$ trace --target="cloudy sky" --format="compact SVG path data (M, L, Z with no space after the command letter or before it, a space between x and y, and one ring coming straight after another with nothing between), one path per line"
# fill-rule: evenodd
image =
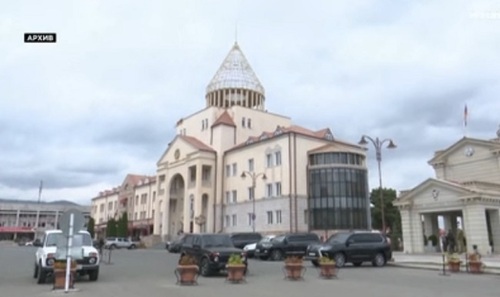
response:
M127 173L154 174L156 162L175 133L174 125L178 119L204 108L205 88L234 42L236 23L238 42L266 89L266 106L269 111L290 116L296 124L315 129L330 127L336 137L356 143L362 134L394 139L399 149L383 152L384 185L400 190L412 187L434 173L427 163L434 151L448 146L463 136L463 110L466 103L469 111L468 136L492 139L500 122L500 1L330 1L191 1L6 1L0 5L0 198L37 199L39 180L44 179L42 199L46 201L64 199L87 204L101 190L120 184ZM57 32L57 44L24 44L24 32ZM370 146L370 187L378 186L374 153Z

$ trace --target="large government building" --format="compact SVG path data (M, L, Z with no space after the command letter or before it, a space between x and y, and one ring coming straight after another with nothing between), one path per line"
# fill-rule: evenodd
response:
M181 119L176 124L177 134L159 158L156 173L151 175L128 175L120 185L113 189L105 190L92 199L92 215L96 220L98 231L103 233L108 218L116 218L124 212L128 212L130 235L157 235L166 240L181 232L250 232L273 233L307 231L322 232L343 229L365 229L370 227L370 209L365 148L336 138L329 128L314 131L294 124L289 117L266 111L266 91L236 42L207 86L205 97L205 108Z

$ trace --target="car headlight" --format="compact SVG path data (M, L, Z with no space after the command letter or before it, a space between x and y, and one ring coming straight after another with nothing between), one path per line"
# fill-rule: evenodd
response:
M97 260L98 259L94 257L90 257L88 262L90 263L88 264L95 264Z
M264 248L270 248L272 245L273 244L267 243L263 243L262 246Z

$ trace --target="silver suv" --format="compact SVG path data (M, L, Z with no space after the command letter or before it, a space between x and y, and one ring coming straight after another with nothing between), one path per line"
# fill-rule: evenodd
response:
M113 249L122 248L133 249L137 248L138 243L130 240L128 238L116 237L110 237L106 239L104 247L107 249Z

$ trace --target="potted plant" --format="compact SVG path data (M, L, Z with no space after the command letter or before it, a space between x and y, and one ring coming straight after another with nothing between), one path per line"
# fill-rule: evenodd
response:
M471 253L467 255L468 257L469 271L472 273L481 273L484 266L484 265L481 260L481 256L479 253L475 252L476 253Z
M305 269L303 265L303 261L302 257L294 256L290 256L285 259L285 267L284 267L286 274L286 278L292 280L297 280L302 278L302 274Z
M56 290L61 289L65 289L66 273L67 261L65 260L58 260L54 262L53 270L54 272L54 282L53 289ZM71 261L70 271L69 288L72 289L74 288L74 284L76 273L76 269L77 265L76 261Z
M181 255L176 270L175 270L177 278L177 283L183 285L196 284L197 276L198 276L199 268L196 260L193 256L187 255Z
M246 266L244 263L243 257L240 255L236 254L232 254L228 260L228 262L226 266L227 272L227 281L230 281L234 283L238 283L242 281L244 281L244 277L246 272Z
M460 270L461 261L460 256L456 253L452 253L454 254L449 253L447 256L447 261L450 272L459 272Z
M330 279L331 278L336 277L336 272L335 261L327 256L323 256L319 258L320 276L324 278Z

